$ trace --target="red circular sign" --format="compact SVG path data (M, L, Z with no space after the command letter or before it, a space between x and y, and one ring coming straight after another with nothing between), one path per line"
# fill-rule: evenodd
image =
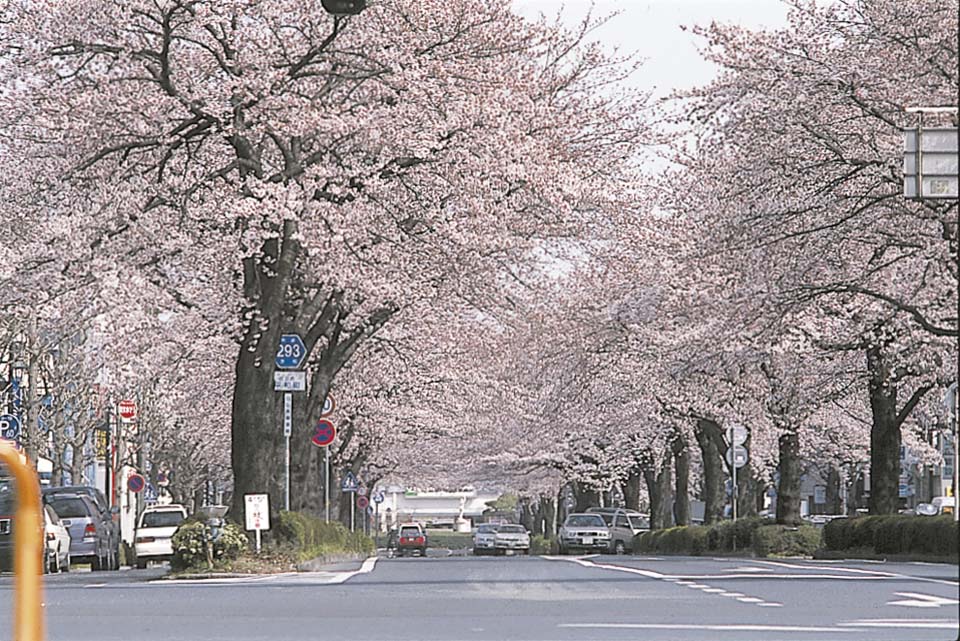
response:
M314 434L310 441L316 446L323 447L330 445L336 439L336 429L334 425L331 421L324 419L320 419L316 425Z
M121 400L118 405L118 409L120 417L127 420L135 418L136 414L136 402L129 400Z
M145 487L145 480L143 476L134 472L128 477L127 484L128 490L134 493L140 493Z
M357 499L357 507L360 509L366 509L369 505L369 499L365 496L360 495Z

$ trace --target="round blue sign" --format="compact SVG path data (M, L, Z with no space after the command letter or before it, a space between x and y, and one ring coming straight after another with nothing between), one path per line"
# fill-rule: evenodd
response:
M146 484L143 476L135 473L128 476L127 486L128 490L134 493L138 493L144 490Z

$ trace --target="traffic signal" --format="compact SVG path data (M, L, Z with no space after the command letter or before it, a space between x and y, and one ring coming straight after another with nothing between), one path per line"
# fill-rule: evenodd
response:
M321 0L321 4L326 11L334 15L355 15L360 13L366 6L366 0Z

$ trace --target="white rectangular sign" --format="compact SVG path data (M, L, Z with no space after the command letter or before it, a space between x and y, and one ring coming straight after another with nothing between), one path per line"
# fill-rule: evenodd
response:
M275 391L282 391L286 392L297 391L306 391L306 376L304 371L274 371L275 387Z
M245 520L246 530L250 531L255 530L270 530L269 511L269 494L248 494L244 496L245 502Z

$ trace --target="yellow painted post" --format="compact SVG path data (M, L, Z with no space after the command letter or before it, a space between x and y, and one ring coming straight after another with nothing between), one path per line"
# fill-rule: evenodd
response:
M42 566L45 541L40 513L41 503L38 477L31 463L23 461L20 454L10 443L0 442L0 461L6 465L16 480L17 508L13 521L14 535L14 554L15 588L13 641L42 641L44 634L42 607Z

